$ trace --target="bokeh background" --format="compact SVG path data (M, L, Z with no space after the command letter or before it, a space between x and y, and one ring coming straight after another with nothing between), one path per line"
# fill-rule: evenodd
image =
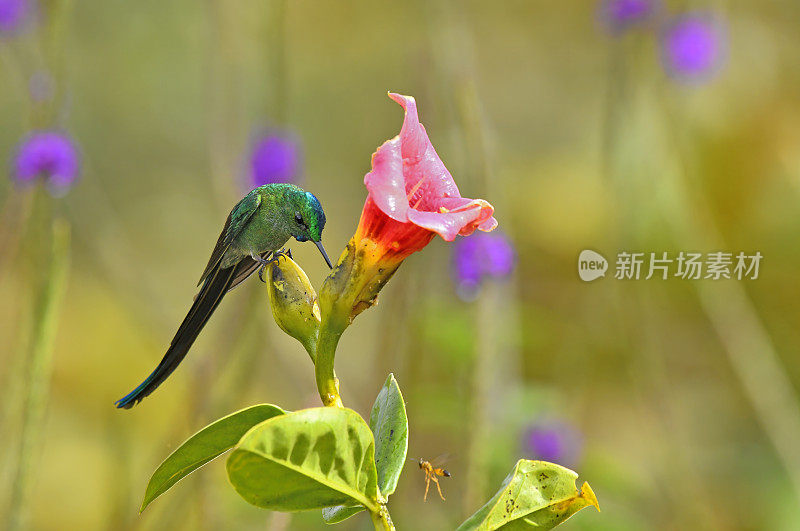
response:
M800 529L800 340L797 268L800 256L800 5L792 0L540 2L518 1L138 1L0 0L0 150L7 178L0 179L0 514L4 525L35 529L318 529L319 513L273 514L248 505L228 485L222 459L204 467L138 514L147 479L164 457L195 430L233 410L264 401L295 409L318 405L312 367L300 345L282 334L271 318L264 287L254 278L228 296L182 365L156 393L128 412L112 405L152 371L193 299L196 283L230 207L256 182L292 179L319 196L329 216L323 242L336 257L357 225L372 151L399 131L403 111L385 96L389 90L415 96L430 137L466 197L485 197L494 204L500 225L495 238L447 244L439 239L404 263L373 309L360 316L341 342L336 365L345 404L366 415L388 372L394 372L407 399L412 458L449 454L443 501L433 495L423 504L423 475L411 461L389 506L400 529L451 529L488 499L519 457L548 459L571 467L592 484L604 512L581 511L563 529ZM624 251L760 251L764 257L757 280L615 280L614 255ZM610 273L593 283L580 282L575 265L581 249L598 250L612 261ZM296 243L291 250L318 286L327 270L313 245ZM340 525L341 529L370 529L363 513Z

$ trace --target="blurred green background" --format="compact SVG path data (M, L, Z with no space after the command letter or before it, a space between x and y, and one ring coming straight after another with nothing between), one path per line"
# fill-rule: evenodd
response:
M180 368L157 392L129 412L112 405L153 370L192 300L196 282L230 208L248 189L248 152L254 132L270 127L290 129L303 145L302 185L320 197L329 219L323 239L330 255L338 256L356 226L365 195L363 181L374 149L401 129L402 111L385 96L388 90L415 96L432 142L467 197L486 197L517 251L512 278L484 282L476 301L459 300L451 274L451 246L438 239L403 265L374 308L357 319L338 349L337 371L345 404L366 415L388 372L395 372L408 404L411 458L450 454L443 502L433 495L423 504L424 476L411 461L389 506L400 529L451 529L488 499L519 457L534 458L522 434L544 420L570 425L582 441L569 466L591 483L604 512L584 511L565 524L564 529L800 529L799 328L800 119L800 5L793 1L666 2L649 23L615 34L599 23L595 2L142 1L60 2L43 2L29 30L0 40L0 155L9 162L20 139L31 129L56 127L69 131L82 153L82 177L65 196L50 201L52 210L72 226L71 266L56 335L46 417L30 469L29 527L35 529L316 529L322 525L319 513L273 514L248 505L229 486L221 459L187 478L139 515L138 509L149 475L177 444L213 419L257 402L270 402L291 410L318 405L312 367L300 345L282 334L272 320L263 286L253 278L228 296ZM26 361L43 253L35 228L39 191L2 179L0 193L5 248L0 251L0 372L3 408L0 427L0 514L9 511L26 385ZM589 247L613 260L618 251L760 251L764 257L757 281L617 280L579 281L576 256ZM726 60L710 79L688 84L667 75L660 60L658 24L673 14L692 9L711 11L724 21ZM292 253L318 287L327 271L314 246L295 243ZM55 93L43 103L31 100L28 80L39 71L52 76ZM340 525L341 529L370 529L363 513Z

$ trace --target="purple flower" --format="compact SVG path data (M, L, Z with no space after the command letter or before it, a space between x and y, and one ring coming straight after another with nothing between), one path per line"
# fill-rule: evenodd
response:
M80 166L79 154L75 145L65 133L53 131L37 131L31 133L19 143L13 162L12 174L19 183L28 183L42 178L57 191L64 190L78 177Z
M27 20L32 10L32 6L30 0L0 0L0 34L12 33L20 29Z
M539 422L530 426L524 431L522 441L523 451L532 458L564 465L569 467L578 463L582 448L582 441L579 432L570 425L560 422Z
M709 14L690 13L676 18L667 28L661 37L662 58L664 66L668 73L678 80L690 82L702 81L711 77L721 65L724 59L725 51L724 32L719 21Z
M511 243L506 236L497 231L491 233L477 232L469 238L458 239L454 248L454 275L460 292L466 299L474 295L482 280L487 277L500 278L508 276L513 269L515 258L514 250Z
M612 33L621 33L633 26L644 22L650 19L658 10L661 4L656 0L601 0L599 4L598 12L601 23Z
M300 157L298 144L290 135L275 133L274 132L257 138L253 145L250 160L250 175L251 183L254 187L266 184L284 182L295 182L299 179L300 167Z

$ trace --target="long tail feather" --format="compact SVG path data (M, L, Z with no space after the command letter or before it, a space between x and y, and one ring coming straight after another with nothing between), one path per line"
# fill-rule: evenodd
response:
M175 335L166 353L157 367L145 380L130 393L116 402L117 408L129 409L153 392L177 367L186 355L189 349L235 279L244 272L239 270L247 265L243 264L224 269L216 268L206 279L191 308Z

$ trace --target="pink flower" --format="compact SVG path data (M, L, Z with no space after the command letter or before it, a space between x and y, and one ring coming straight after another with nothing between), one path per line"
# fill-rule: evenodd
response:
M323 315L335 316L336 326L323 319L322 330L328 333L335 328L339 334L360 313L375 303L378 293L407 256L424 248L437 233L446 241L452 241L459 235L468 236L476 230L491 231L497 226L492 205L485 200L464 198L430 142L424 127L419 123L415 101L412 97L389 93L390 97L405 108L405 119L399 135L383 143L372 156L372 170L364 177L368 193L357 229L320 291L320 305Z
M390 97L406 109L405 119L399 136L384 142L372 156L372 170L364 177L368 193L357 229L319 293L320 325L316 341L315 372L318 387L323 403L328 406L341 406L337 381L333 371L333 362L339 338L356 316L376 303L379 292L409 255L424 248L437 233L448 242L454 240L457 235L470 236L476 229L491 231L497 226L492 205L484 200L463 198L451 176L438 156L418 118L415 100L411 97L389 93Z
M492 205L482 199L470 199L462 197L455 182L436 152L418 118L416 104L413 97L391 93L388 95L405 109L405 118L400 134L382 144L372 156L372 170L365 177L365 184L369 192L356 235L356 239L367 238L379 243L386 252L386 258L401 260L424 247L436 233L447 241L453 241L457 235L468 236L478 229L489 232L497 226Z

